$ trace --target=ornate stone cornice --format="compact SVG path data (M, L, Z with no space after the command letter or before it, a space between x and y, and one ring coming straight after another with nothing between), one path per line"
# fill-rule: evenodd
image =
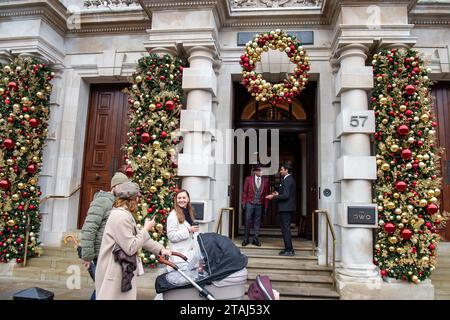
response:
M321 9L324 3L324 0L228 0L232 12L256 10L273 10L300 9L304 10L311 9Z
M67 16L68 18L67 9L57 0L47 0L49 1L40 0L30 3L25 0L16 1L0 4L0 20L7 20L19 17L32 17L37 16L41 18L55 29L59 34L64 35L67 30Z
M450 25L450 3L435 2L419 1L412 11L410 12L409 19L410 23L412 24L424 26L446 26Z

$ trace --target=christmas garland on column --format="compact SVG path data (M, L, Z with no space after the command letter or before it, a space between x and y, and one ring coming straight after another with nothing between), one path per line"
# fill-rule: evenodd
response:
M136 71L131 78L132 88L124 90L129 96L129 128L125 160L127 165L125 173L140 186L142 197L137 218L138 223L143 224L146 217L151 218L156 215L156 225L150 234L153 239L164 245L167 245L166 224L166 218L173 206L173 199L176 188L175 178L177 173L176 148L182 138L177 138L180 112L182 107L183 92L182 87L182 74L183 68L186 64L183 60L166 55L162 57L153 54L139 60ZM156 257L144 251L141 255L144 264L153 267L157 264Z
M45 63L40 63L31 58L16 58L12 63L0 66L0 210L1 216L0 223L0 262L7 262L14 259L20 264L24 259L27 230L29 234L29 240L27 244L27 258L34 256L39 252L39 243L38 239L41 217L39 210L39 198L41 194L38 184L38 179L42 164L42 149L46 138L49 115L49 98L52 88L50 81L54 75Z
M417 50L394 49L381 51L373 57L374 87L371 102L376 118L376 131L375 135L377 166L377 181L375 186L376 200L378 208L379 222L374 252L374 262L379 268L382 277L390 277L415 283L419 283L429 277L436 264L436 248L439 237L436 230L444 225L447 215L439 211L439 199L441 184L439 161L439 151L436 144L436 123L432 108L432 99L430 93L431 80L427 77L430 71L425 68Z

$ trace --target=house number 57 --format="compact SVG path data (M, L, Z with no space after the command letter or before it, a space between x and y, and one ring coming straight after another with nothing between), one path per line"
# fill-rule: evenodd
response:
M368 116L351 116L350 125L353 127L357 127L359 126L364 127L366 122L368 118Z

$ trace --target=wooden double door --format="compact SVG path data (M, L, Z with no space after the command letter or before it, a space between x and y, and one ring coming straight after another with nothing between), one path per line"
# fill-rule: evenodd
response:
M81 191L78 221L78 228L82 228L90 203L93 199L95 193L100 190L109 191L110 187L111 179L115 172L122 169L124 161L123 157L125 153L121 148L126 142L128 126L127 115L128 111L127 96L122 91L128 84L107 84L103 85L92 85L91 88L87 121Z
M441 204L440 209L443 211L450 212L450 82L437 82L432 88L432 94L434 98L434 107L438 122L438 139L440 147L444 148L444 152L441 159L442 177L442 183ZM440 233L444 241L450 241L450 220L445 228L441 228Z

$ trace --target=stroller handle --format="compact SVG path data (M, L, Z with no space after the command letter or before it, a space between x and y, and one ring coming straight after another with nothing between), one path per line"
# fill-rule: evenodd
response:
M171 267L175 270L178 270L178 266L172 262L164 258L165 257L161 255L159 256L158 257L158 261L159 263L167 265Z
M174 256L178 256L179 257L185 261L189 260L188 259L186 256L181 253L172 251L172 255Z

